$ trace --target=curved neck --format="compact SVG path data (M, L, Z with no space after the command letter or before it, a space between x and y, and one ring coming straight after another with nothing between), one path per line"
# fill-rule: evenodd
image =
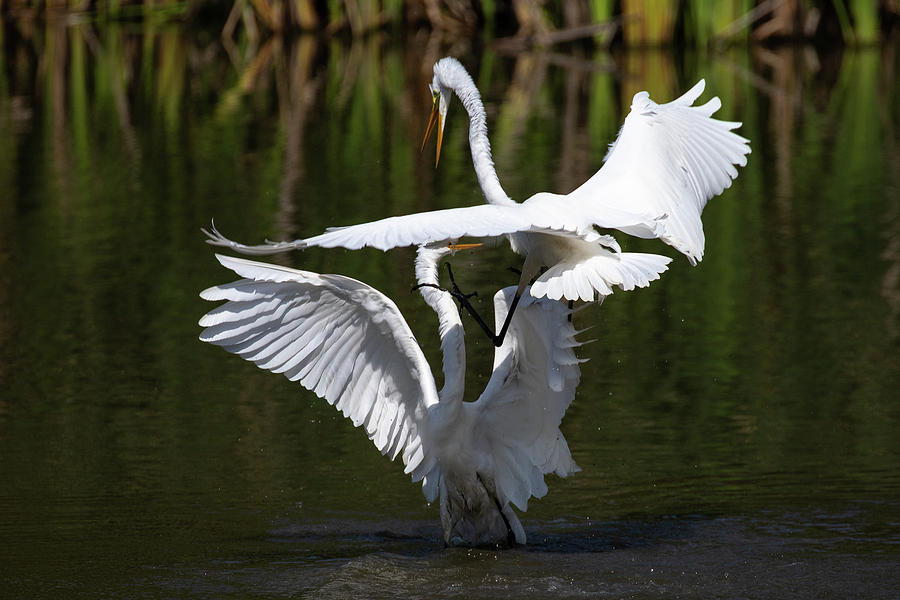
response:
M440 402L461 402L464 396L466 363L463 325L457 308L448 292L428 286L423 286L418 288L425 302L434 310L438 317L443 363L444 384L439 393ZM440 257L437 252L423 247L419 249L416 261L416 277L419 284L438 285L438 261Z
M453 90L462 103L469 117L469 140L473 163L479 183L486 201L490 204L514 204L501 186L493 163L490 144L487 134L486 114L480 94L471 77L465 69L456 59L444 58L435 65L435 72L443 85Z

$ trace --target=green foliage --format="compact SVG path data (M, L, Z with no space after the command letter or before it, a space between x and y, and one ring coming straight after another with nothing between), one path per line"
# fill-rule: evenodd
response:
M0 244L0 472L6 509L34 532L4 557L8 569L50 581L94 539L98 564L121 567L122 556L141 565L190 564L213 548L285 554L263 539L275 523L328 521L338 510L433 521L418 489L333 410L314 395L198 341L196 321L211 306L196 297L201 289L228 279L197 231L213 217L227 235L246 242L310 235L332 226L414 211L481 203L468 152L467 123L458 102L451 107L440 167L433 167L433 146L418 152L429 103L425 86L434 58L412 41L406 47L377 35L352 41L305 38L256 44L240 33L229 56L215 36L203 38L167 24L48 24L27 37L4 38L0 51ZM550 495L529 507L529 521L574 514L615 520L630 514L660 515L806 509L811 495L837 503L884 499L884 485L896 485L898 299L896 287L899 89L893 48L847 51L840 61L822 55L811 71L802 50L738 48L676 56L667 50L627 51L615 59L601 51L558 63L556 54L459 52L484 94L500 179L518 201L540 190L566 192L597 169L637 90L648 89L656 100L672 99L701 77L723 101L722 118L739 120L754 149L734 186L706 207L707 256L696 269L662 243L630 240L627 250L661 252L676 257L669 272L647 289L614 295L575 317L597 342L584 348L584 381L562 427L583 471L568 482L550 478ZM412 293L411 251L320 251L272 258L297 267L363 278L396 300L435 366L439 357L433 316ZM492 291L517 279L504 269L520 261L503 245L453 260L463 288L480 291L479 306L489 315ZM484 383L492 353L470 325L470 398Z
M679 39L703 48L714 41L734 43L747 40L753 30L766 24L769 16L777 12L778 4L744 0L572 0L565 2L496 2L492 0L457 0L453 2L434 2L427 11L422 0L328 0L322 3L311 0L234 0L211 4L201 11L202 3L182 0L83 2L70 2L63 5L19 0L0 5L0 12L5 9L15 15L51 9L52 13L69 12L78 15L79 20L126 21L138 19L155 24L192 20L235 18L230 26L243 27L257 36L261 32L350 30L355 36L386 28L397 30L409 13L427 18L431 27L457 37L475 34L495 35L498 23L512 23L527 14L527 22L519 23L530 36L536 29L552 32L588 24L569 22L574 14L593 23L616 22L621 28L625 45L636 47L666 46ZM815 37L817 32L795 27L795 23L824 23L820 30L825 33L838 26L846 43L870 44L879 42L882 27L889 27L897 18L897 8L893 3L870 0L826 0L815 2L796 2L789 22L773 33L777 37ZM516 34L514 30L498 32L503 36ZM215 22L221 28L225 22Z
M864 44L869 44L878 42L880 35L880 29L879 2L872 0L851 0L850 5L850 12L853 18L853 34L857 42ZM840 1L835 0L836 4Z

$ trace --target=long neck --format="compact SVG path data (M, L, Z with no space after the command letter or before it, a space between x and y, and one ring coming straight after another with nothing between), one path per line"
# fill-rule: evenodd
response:
M439 332L443 357L444 384L439 393L441 403L462 401L464 395L466 359L465 354L464 331L458 310L449 293L429 286L421 286L419 290L425 301L437 314L439 321ZM438 285L438 256L433 255L434 251L423 248L419 250L416 262L416 275L418 284Z
M469 140L473 163L479 183L486 201L491 204L515 204L501 187L493 162L490 144L487 133L486 113L478 90L469 74L459 62L451 58L446 58L439 61L436 71L445 86L453 89L465 108L469 118Z

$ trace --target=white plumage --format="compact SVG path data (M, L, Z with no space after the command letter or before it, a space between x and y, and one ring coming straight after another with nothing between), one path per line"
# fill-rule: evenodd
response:
M626 290L647 285L665 271L670 260L664 256L623 252L611 236L599 234L598 228L614 229L643 238L659 238L681 251L693 265L702 259L705 241L700 217L706 202L729 186L750 152L749 141L731 131L741 124L711 118L722 104L717 97L700 106L692 106L705 87L703 79L677 100L659 105L644 91L635 95L628 115L600 170L580 187L566 195L539 193L519 204L509 198L501 187L493 165L483 105L476 86L460 63L451 57L436 62L431 90L435 97L439 142L452 92L460 98L470 118L469 138L475 172L488 205L444 210L394 217L353 226L333 228L320 235L302 240L249 246L232 242L214 229L207 233L209 243L249 254L267 254L312 246L358 248L368 246L383 249L468 236L481 237L508 236L513 250L526 256L518 292L545 267L550 269L536 279L530 293L555 299L590 300L610 294L615 286Z
M438 315L445 382L440 392L418 344L395 304L373 287L345 276L319 274L223 256L217 259L244 279L202 291L203 299L228 301L201 318L201 340L216 344L268 370L281 373L326 399L366 432L378 449L392 458L400 456L413 481L423 481L423 492L429 502L439 499L445 542L456 545L502 545L525 542L525 533L512 507L526 510L530 496L541 497L548 491L543 476L551 472L564 477L578 470L558 425L573 398L580 374L569 310L559 302L528 297L521 301L517 318L502 346L496 350L492 375L483 393L473 402L463 402L465 371L464 331L456 306L449 292L430 287L438 282L437 262L451 250L446 246L420 247L415 266L422 296ZM494 295L496 322L504 321L516 288L506 288Z
M658 237L684 254L693 265L702 259L705 244L701 214L708 200L724 191L739 174L734 165L745 166L750 149L749 140L731 132L742 123L717 120L711 117L722 105L717 96L700 106L691 106L705 89L705 81L701 80L686 93L672 102L660 105L651 100L645 90L633 96L630 112L604 160L604 166L587 181L568 195L569 200L588 206L602 214L608 209L635 210L655 215L666 215L663 231ZM644 238L641 231L628 232Z

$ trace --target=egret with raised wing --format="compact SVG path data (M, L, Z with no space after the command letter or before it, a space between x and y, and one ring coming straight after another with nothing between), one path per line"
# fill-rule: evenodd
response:
M406 472L423 484L423 492L429 503L439 499L444 540L449 545L502 546L527 541L524 530L512 506L524 511L531 496L541 497L548 491L543 476L552 472L564 478L578 470L558 425L574 397L580 376L570 309L559 302L526 296L503 344L495 350L492 376L477 401L463 402L466 361L463 326L451 293L438 287L438 261L457 247L434 243L419 249L416 261L417 287L429 306L437 313L443 358L444 386L438 391L432 372L409 326L392 300L367 284L341 275L320 274L217 255L219 261L244 279L210 288L200 294L205 299L227 301L201 318L201 340L218 345L267 370L284 375L328 401L365 432L383 454L402 457ZM516 290L508 286L494 296L496 322L503 322Z
M526 256L512 308L532 278L531 296L588 301L611 294L615 286L627 290L648 285L667 269L670 258L653 254L623 252L615 238L597 229L613 229L642 238L658 238L682 252L693 265L702 260L705 243L701 215L707 201L729 187L750 154L749 141L731 131L741 124L711 118L722 105L717 96L700 106L692 106L706 87L703 79L682 96L666 104L656 104L645 91L634 95L630 112L604 159L604 165L580 187L565 195L540 192L520 204L510 199L500 184L492 161L484 108L478 89L465 69L454 57L438 60L430 88L435 104L426 134L435 128L441 140L450 98L454 91L469 114L469 140L475 172L487 204L398 216L362 224L328 229L325 233L307 239L250 246L231 241L214 228L206 232L209 243L249 254L268 254L314 246L356 249L369 246L384 250L451 238L507 236L514 251ZM512 310L493 341L499 346L511 319Z

